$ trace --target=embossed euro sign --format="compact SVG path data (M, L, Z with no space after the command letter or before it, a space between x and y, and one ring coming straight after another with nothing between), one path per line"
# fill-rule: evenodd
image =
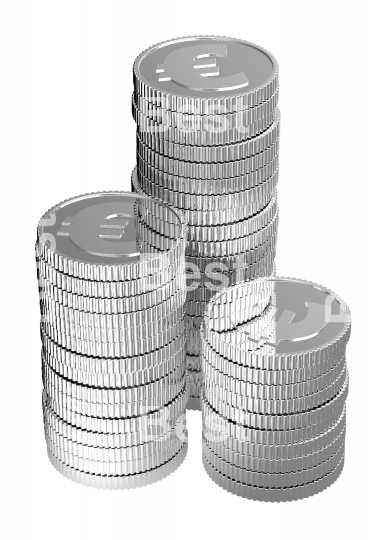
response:
M182 87L197 91L224 91L240 89L249 85L249 81L243 71L224 76L220 76L220 70L217 60L221 62L228 62L229 58L228 53L228 46L224 44L203 44L182 47L168 54L165 59L163 64L158 64L156 70L159 82L171 81L176 84ZM231 68L234 69L234 63L231 63Z
M271 347L275 354L294 348L298 350L316 347L329 342L348 321L348 314L346 306L340 299L329 292L312 285L284 280L274 280L275 288L275 294L272 301L276 303L272 319L264 331L257 322L260 316L254 318L252 322L240 330L247 340L257 344L263 343ZM263 306L263 299L259 305L255 300L255 295L253 292L253 307ZM231 320L234 326L234 309L232 307Z
M92 205L81 210L74 216L65 218L62 222L61 227L57 232L57 236L66 237L80 249L89 254L104 257L134 257L140 254L136 241L136 229L135 225L136 217L134 213L134 205L126 202L107 202Z

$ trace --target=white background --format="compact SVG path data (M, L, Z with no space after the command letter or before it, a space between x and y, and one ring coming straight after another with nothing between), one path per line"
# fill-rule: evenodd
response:
M1 317L2 341L1 384L1 502L3 538L103 539L107 538L256 537L291 539L371 538L379 530L376 499L379 495L380 475L379 396L380 392L379 301L378 263L380 258L379 225L380 172L379 45L379 18L375 11L376 1L245 1L233 2L191 1L13 1L1 1L0 28L0 93L2 266ZM223 35L244 38L262 45L274 54L280 65L280 105L282 114L279 195L281 213L277 257L278 275L306 278L330 287L347 301L353 315L353 329L347 355L350 377L347 423L346 464L340 480L321 495L296 503L274 504L251 502L224 492L205 475L201 459L201 414L188 412L190 447L186 461L176 473L157 485L132 491L112 492L90 489L68 481L53 469L46 456L42 422L38 299L34 257L35 230L39 218L51 205L74 195L97 190L129 189L129 177L135 161L134 123L131 116L132 64L136 56L150 45L168 38L196 34Z

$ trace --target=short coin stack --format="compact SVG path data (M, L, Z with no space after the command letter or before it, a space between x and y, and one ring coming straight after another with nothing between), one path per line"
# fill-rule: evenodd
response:
M185 412L189 391L185 362L184 305L186 296L184 267L185 261L186 227L183 218L165 204L127 192L100 192L69 199L49 210L40 221L36 247L37 271L40 291L44 426L49 458L56 469L69 478L85 485L114 489L136 487L151 483L167 476L181 464L187 452Z
M305 281L281 278L269 278L246 283L229 288L212 299L207 308L201 332L202 342L203 395L202 400L203 422L203 462L208 475L221 487L237 495L247 498L266 501L289 501L314 495L331 485L341 473L344 463L345 424L346 418L345 403L348 392L348 377L345 354L351 326L349 308L336 294L323 287Z
M156 197L184 211L189 224L189 242L186 254L189 281L186 325L188 334L187 349L187 362L191 383L191 397L188 408L200 408L201 365L200 360L200 327L206 303L220 288L253 278L272 275L278 224L277 186L280 119L278 105L278 68L276 60L262 48L241 40L204 36L176 39L156 45L143 52L134 63L133 115L137 125L137 167L133 174L132 183L135 191Z

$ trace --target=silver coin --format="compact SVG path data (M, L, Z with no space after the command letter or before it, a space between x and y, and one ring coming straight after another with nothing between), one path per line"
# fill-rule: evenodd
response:
M332 442L327 446L315 452L300 457L296 457L285 459L273 459L254 457L245 454L241 454L231 450L218 443L213 443L204 439L204 446L208 448L214 455L238 468L252 471L272 474L277 473L283 474L296 472L315 467L334 456L345 442L345 427Z
M278 156L279 148L279 140L275 141L272 145L264 150L260 153L244 159L235 161L218 163L201 163L185 161L169 158L155 152L146 146L137 139L137 153L139 170L144 173L144 165L151 167L169 175L174 175L186 178L192 178L202 180L224 179L237 177L243 175L249 174L262 168L270 164Z
M259 105L273 94L278 85L278 65L273 56L262 48L245 41L225 37L203 36L195 36L176 39L154 45L139 55L135 61L133 71L135 93L156 104L175 111L204 114L213 112L214 114L240 111Z
M267 190L264 190L262 199L249 204L243 208L230 208L215 210L191 210L181 209L184 217L189 224L193 226L199 226L218 225L237 222L241 219L252 217L257 212L261 210L267 206L271 199L277 182L277 175L274 175L272 181ZM134 167L131 180L135 190L142 195L147 195L140 184L137 175L137 169ZM155 188L153 184L146 182L146 184L150 190L152 196L156 197L158 194L152 192Z
M347 371L345 365L341 372L331 385L312 394L291 399L265 399L238 394L235 390L233 391L227 390L221 386L212 382L205 377L204 384L205 398L223 415L226 408L237 408L242 412L266 415L288 415L304 413L312 411L316 411L318 407L330 402L342 389L346 383L347 377ZM252 385L248 390L254 394L258 388L258 393L261 393L263 388ZM264 390L263 392L266 395L276 394L275 390L279 387L267 387L269 390L267 394ZM244 385L241 391L246 391ZM282 392L283 388L278 390Z
M278 414L272 412L272 403L262 400L256 400L255 405L256 412L240 408L233 403L228 403L229 395L220 391L221 398L215 395L214 390L209 388L205 397L208 403L221 415L237 423L258 429L273 430L290 430L309 426L321 422L326 418L334 417L338 411L342 412L348 392L349 380L347 375L344 384L338 392L328 401L317 407L309 410L302 410L288 414ZM289 406L289 402L285 401L276 408L281 409L285 409L292 408L293 402ZM237 400L239 405L239 396L234 395L232 401Z
M110 449L115 448L128 448L130 453L139 457L147 454L156 449L167 445L169 439L176 437L179 438L185 438L186 425L185 406L173 417L169 417L162 415L149 420L145 425L140 425L139 431L125 431L121 433L102 433L89 431L78 428L62 420L44 403L43 409L44 419L44 423L54 432L56 437L60 437L65 444L78 444L89 447Z
M172 429L163 435L152 440L138 445L128 446L104 446L104 441L100 440L102 446L96 445L90 440L90 444L85 444L69 438L56 431L53 425L46 420L45 423L45 430L52 442L64 451L93 461L127 461L139 459L149 456L166 449L174 443L179 437L176 429ZM182 427L184 438L186 434L186 424ZM182 435L179 429L179 435Z
M92 461L66 452L54 444L46 434L46 440L49 451L64 464L81 472L105 476L123 476L134 475L154 469L166 463L176 455L184 444L180 440L167 449L142 459L134 461L102 461Z
M44 382L47 389L51 388L70 397L85 401L100 403L121 403L133 401L144 401L155 397L162 392L166 392L171 389L175 389L179 382L183 386L185 371L185 364L182 363L175 367L174 370L162 378L152 382L137 386L132 386L124 388L100 388L92 387L77 383L64 378L51 369L43 356L42 358L42 373Z
M344 358L333 369L319 377L301 383L274 385L267 385L248 382L223 374L212 366L206 362L202 362L202 367L205 378L205 380L229 392L238 394L242 396L249 397L248 396L266 400L288 400L306 397L306 405L308 397L317 394L326 395L325 391L339 379L340 381L340 375L345 378L346 363Z
M275 112L275 118L271 126L260 134L250 139L233 144L218 145L214 146L194 146L168 141L163 138L147 132L138 130L137 136L141 142L158 153L172 158L187 161L203 163L218 163L243 159L254 155L262 151L270 146L279 138L280 128L280 112L278 108Z
M175 431L168 436L165 444L147 443L137 446L118 448L102 448L91 446L87 446L62 438L46 426L45 429L46 435L59 450L63 455L68 454L80 460L82 459L91 462L100 462L112 464L123 463L127 465L140 463L140 468L148 469L152 467L152 459L159 455L165 456L166 452L171 453L171 449L179 440Z
M106 418L89 416L71 410L71 409L49 397L44 390L43 395L43 408L48 410L54 418L57 423L68 429L70 427L81 430L81 440L89 440L85 435L92 433L102 434L108 437L108 440L115 441L115 437L119 441L123 442L122 446L135 445L152 440L153 435L157 436L155 429L159 427L159 434L163 432L163 428L170 429L174 427L177 418L185 408L189 395L189 382L188 378L186 384L175 398L168 404L161 407L155 411L147 411L137 416L126 416L119 418Z
M135 102L132 102L132 114L134 119L137 124L137 132L141 138L144 132L145 133L159 137L168 142L186 145L203 146L230 145L245 141L261 135L264 131L270 129L277 117L277 109L255 122L244 126L230 128L226 126L226 122L219 122L218 118L209 124L205 130L189 129L185 125L182 128L174 127L159 123L147 117L137 109Z
M142 172L142 168L150 166L146 164L141 168L139 161L139 166L137 170L137 183L141 190L148 195L156 197L178 208L180 212L193 211L207 212L205 211L221 212L234 209L235 205L247 206L247 209L242 209L242 213L238 218L234 218L233 212L225 214L228 216L231 215L230 222L238 221L242 219L248 218L261 211L269 202L278 181L278 169L269 177L263 182L244 191L231 192L224 194L194 194L186 192L177 192L162 185L162 181L153 182ZM160 176L160 170L151 168L150 174L154 173Z
M43 355L47 363L57 374L70 381L89 386L101 388L123 388L147 384L159 380L166 376L176 368L185 363L185 348L184 344L179 351L172 356L165 356L165 361L150 368L124 372L113 372L112 362L106 360L104 365L97 371L93 371L78 368L76 364L71 363L71 361L77 359L79 355L73 355L69 354L60 356L61 359L68 360L65 364L59 359L52 356L45 350L43 350ZM86 357L81 357L88 360L88 366L91 367L91 359ZM119 370L119 365L117 365L115 370ZM98 368L97 362L94 369Z
M160 202L145 199L136 194L119 192L103 192L85 195L64 201L44 214L39 223L37 234L37 250L43 260L55 269L79 278L103 281L117 281L133 279L149 275L151 262L164 257L171 262L181 258L185 241L186 228L182 216ZM163 220L163 216L172 225L171 229L174 234L171 249L164 254L154 253L141 253L137 243L140 219L144 221L144 216L153 213Z
M250 265L257 263L265 258L270 253L274 253L276 248L277 232L276 228L271 236L263 243L256 247L242 251L238 251L238 246L236 252L232 254L228 254L220 256L195 256L187 253L187 265L191 264L198 268L201 273L207 273L212 271L213 273L231 271L237 268L241 270Z
M40 311L42 316L48 314L54 317L59 318L75 325L109 329L116 328L124 328L148 325L163 319L167 320L184 305L186 297L186 291L178 290L176 294L160 304L153 307L138 311L132 311L121 314L106 314L92 313L62 305L62 303L57 302L48 295L41 294L40 301Z
M282 385L295 384L318 378L335 369L337 365L345 362L345 356L340 357L326 358L324 361L301 368L288 370L288 369L281 370L261 369L237 364L223 357L214 351L208 343L203 343L202 358L209 364L222 373L238 380L246 381L250 383L269 385Z
M116 358L111 358L88 356L78 354L62 348L48 337L42 329L41 333L42 345L42 352L70 369L78 369L84 372L106 374L110 376L114 375L131 375L131 377L138 377L140 372L144 377L144 372L161 366L171 358L180 355L183 349L186 339L184 332L180 334L163 347L142 355ZM139 385L143 382L140 380Z
M203 426L203 436L207 439L209 445L214 445L215 448L222 447L229 451L255 458L260 458L263 460L286 460L303 457L320 451L333 443L346 428L346 413L344 408L339 420L325 431L305 441L297 442L290 444L269 445L253 443L242 437L238 438L234 437L225 433L218 433L218 431L211 429L215 426Z
M162 106L147 100L136 93L132 95L132 103L133 115L136 120L140 119L139 112L149 119L153 120L158 124L183 130L202 131L209 131L216 128L234 129L243 127L254 124L262 120L272 114L277 107L279 99L278 89L268 99L255 107L251 107L243 111L233 112L228 113L220 112L216 114L212 111L200 115L196 110L190 113L178 111L172 111Z
M168 300L180 291L185 289L185 276L178 275L168 284L162 287L158 287L153 291L133 296L123 296L119 298L97 298L93 296L88 296L71 292L61 288L51 283L40 274L39 277L39 289L40 299L48 298L58 304L71 309L89 313L114 315L142 311L153 308L162 304L167 304Z
M171 388L157 395L141 401L136 401L116 403L106 403L87 401L81 400L61 392L56 388L45 382L45 391L51 407L54 412L63 419L62 409L70 410L73 413L83 416L110 419L120 419L141 416L157 411L166 406L173 401L185 385L185 378Z
M345 303L333 292L323 287L306 281L281 278L270 278L267 282L274 284L278 317L276 327L276 343L269 345L273 352L265 355L258 355L245 347L230 344L224 339L220 339L218 333L209 327L209 319L213 319L213 311L218 303L224 302L229 294L237 297L237 301L232 301L229 319L234 322L235 313L240 311L243 290L251 297L254 305L257 289L260 285L260 281L239 285L229 291L218 294L211 300L206 313L203 338L218 352L227 359L237 360L242 364L260 368L273 369L296 369L300 367L304 367L330 356L341 354L349 338L351 325L350 312ZM257 335L252 336L243 333L240 343L246 344L255 343ZM300 322L296 325L289 322L295 315Z
M71 337L87 341L102 342L112 342L139 341L148 337L154 333L162 333L166 331L175 324L183 319L185 308L183 303L165 316L154 321L143 321L139 324L132 326L115 325L110 328L110 324L104 324L96 326L90 324L95 320L82 316L80 324L73 316L72 319L62 317L53 313L41 302L42 306L41 311L43 321L61 333Z
M209 178L207 182L201 178L193 178L175 174L170 174L151 166L143 160L139 160L139 165L138 172L146 178L152 183L160 187L164 187L175 191L181 193L193 195L217 195L232 194L255 188L268 181L275 173L279 166L279 154L277 154L266 164L248 173L233 177Z
M130 356L137 356L148 353L165 346L172 341L178 336L184 332L184 322L181 320L161 333L141 338L137 341L89 341L80 339L61 332L45 321L41 321L41 330L53 341L60 346L78 354L98 357L101 358L122 358Z
M151 292L163 287L177 279L179 286L182 284L184 261L183 254L178 261L173 264L164 259L153 259L149 264L149 275L134 280L116 281L100 281L80 278L60 272L47 263L37 253L36 262L38 277L41 275L50 283L64 290L77 294L99 298L123 298Z
M259 231L246 236L226 241L203 242L190 240L187 245L186 256L215 257L221 257L244 253L250 251L254 248L258 248L270 240L272 237L277 235L278 227L279 214L277 213L271 222Z
M218 226L211 226L207 227L199 226L189 226L189 240L195 242L217 242L233 240L247 236L258 232L269 224L274 218L278 211L277 194L275 189L273 195L267 206L258 213L246 219L235 223Z
M203 447L203 453L205 458L215 469L229 478L255 487L276 488L283 488L294 487L316 481L326 475L339 465L344 455L344 445L343 443L334 455L319 465L301 471L285 473L262 473L239 468L219 458L204 444Z
M216 412L214 408L201 396L203 416L203 433L210 439L223 443L228 438L244 444L267 446L288 446L303 443L320 436L335 426L345 413L345 402L346 394L344 393L334 400L317 415L310 419L309 423L300 415L296 416L290 421L286 421L282 418L261 418L262 422L258 421L256 426L247 425L244 417L239 418L239 414L233 419L229 419Z
M265 208L270 201L278 180L278 171L269 179L268 183L258 186L257 193L251 189L238 195L234 194L230 194L223 196L196 196L174 192L165 188L161 188L151 183L144 177L140 174L138 190L150 196L164 200L179 209L192 224L200 222L200 215L202 219L201 223L205 223L207 219L209 219L214 226L225 222L232 223L239 221L239 219L248 219ZM241 213L238 212L238 205L241 204ZM207 212L212 214L209 218L206 217Z

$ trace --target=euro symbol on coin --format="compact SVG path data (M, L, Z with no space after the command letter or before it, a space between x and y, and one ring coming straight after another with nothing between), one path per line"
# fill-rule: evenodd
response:
M227 45L217 44L203 44L182 47L168 54L163 63L157 65L156 73L159 74L159 82L171 81L176 84L182 87L198 91L224 91L240 89L249 85L249 81L243 71L230 75L220 77L216 58L223 58L228 59L228 50Z
M276 349L281 342L297 342L311 339L319 334L329 322L334 322L334 315L327 319L327 312L326 305L309 301L305 301L306 312L304 318L298 317L298 314L285 308L281 309L277 308L276 319L276 343L265 342L266 344ZM248 340L258 343L263 340L267 337L257 335L254 337L250 336L249 332L244 332L248 335ZM343 313L341 319L343 321Z
M136 219L133 204L122 202L113 202L96 204L85 208L72 217L68 217L62 221L62 226L56 235L67 237L79 248L90 254L103 257L129 257L139 255L139 251L136 241L136 229L134 223Z

